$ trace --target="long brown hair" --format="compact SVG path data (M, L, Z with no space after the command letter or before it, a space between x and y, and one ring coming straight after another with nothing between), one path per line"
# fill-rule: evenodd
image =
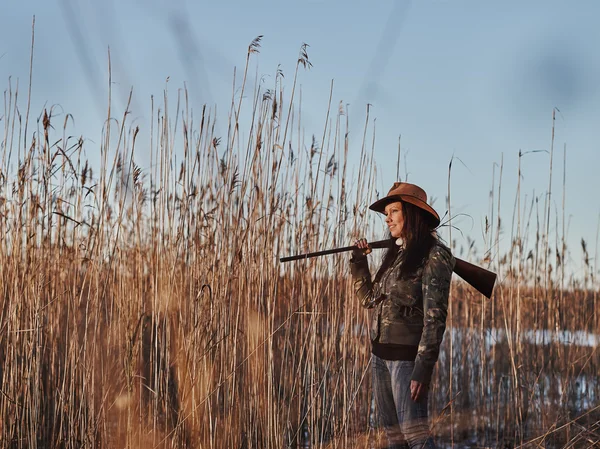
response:
M435 225L427 213L420 208L408 202L401 201L402 209L404 220L404 224L402 230L402 237L404 241L404 249L401 254L402 262L402 268L401 272L403 276L412 274L423 264L431 249L437 241L437 237L433 232ZM373 281L378 282L386 271L391 266L398 256L399 251L399 247L395 245L386 251L381 265ZM388 230L388 237L392 238L391 234Z
M404 225L402 230L402 234L404 241L404 250L402 254L402 273L410 274L417 270L425 261L431 249L437 241L437 237L433 232L435 225L427 212L420 208L410 203L402 202L404 221Z

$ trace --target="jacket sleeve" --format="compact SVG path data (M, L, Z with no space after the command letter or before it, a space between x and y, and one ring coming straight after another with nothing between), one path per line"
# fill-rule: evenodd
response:
M364 308L374 308L381 300L381 298L375 295L371 275L369 268L367 257L358 258L350 258L350 265L353 282L354 291Z
M455 260L448 248L437 245L433 249L429 259L424 268L422 281L423 299L424 327L418 348L418 352L415 362L412 379L425 384L429 384L432 376L434 366L438 358L440 348L445 330L450 286Z

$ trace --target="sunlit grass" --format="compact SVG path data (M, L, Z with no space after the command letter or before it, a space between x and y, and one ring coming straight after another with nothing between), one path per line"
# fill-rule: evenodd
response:
M301 445L346 448L379 444L378 432L372 428L368 329L368 315L353 298L347 254L281 265L277 257L313 249L347 245L355 236L377 232L365 209L374 197L376 172L372 154L372 122L366 122L358 175L349 171L348 117L344 108L330 105L327 123L309 139L303 134L296 99L296 77L311 65L304 45L286 90L281 72L269 88L245 85L231 103L226 135L215 135L215 118L206 108L194 117L182 92L173 108L167 95L152 111L151 130L131 126L127 113L104 123L104 138L98 149L68 135L73 122L48 108L25 135L26 124L18 106L17 92L7 88L1 124L2 172L0 191L0 282L3 297L0 313L0 440L4 447L128 447L277 448ZM507 253L499 254L497 240L504 225L498 214L490 218L483 249L470 248L469 259L501 274L494 298L488 301L460 282L453 284L451 319L431 391L432 423L439 440L476 441L486 446L551 444L555 447L574 447L599 436L599 357L596 346L565 344L558 339L529 343L521 336L528 330L580 330L598 332L597 277L588 257L584 277L565 281L556 262L566 263L566 246L554 245L562 236L550 235L544 219L512 217L519 229L534 228L534 242L517 232ZM137 164L141 136L146 132L152 161L147 168ZM501 176L492 185L490 210L498 210ZM101 151L101 167L91 169L83 152ZM503 329L507 339L487 344L493 329ZM248 59L260 49L260 38L249 46Z

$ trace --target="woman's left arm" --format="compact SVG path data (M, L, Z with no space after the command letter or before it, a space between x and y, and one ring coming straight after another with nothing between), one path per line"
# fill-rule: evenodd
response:
M412 376L412 380L426 385L430 383L434 366L438 358L440 348L445 330L450 286L455 260L449 249L441 245L436 245L432 250L429 259L424 268L422 280L423 300L424 326L418 349L415 365Z

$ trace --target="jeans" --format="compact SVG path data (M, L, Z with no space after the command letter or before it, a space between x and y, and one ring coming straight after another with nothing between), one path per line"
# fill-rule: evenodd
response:
M415 365L414 361L390 361L382 359L373 354L372 358L373 376L373 388L380 426L384 428L388 441L389 449L409 449L419 448L435 449L435 445L429 431L427 404L428 398L427 394L422 395L417 402L411 400L410 389L411 376Z

